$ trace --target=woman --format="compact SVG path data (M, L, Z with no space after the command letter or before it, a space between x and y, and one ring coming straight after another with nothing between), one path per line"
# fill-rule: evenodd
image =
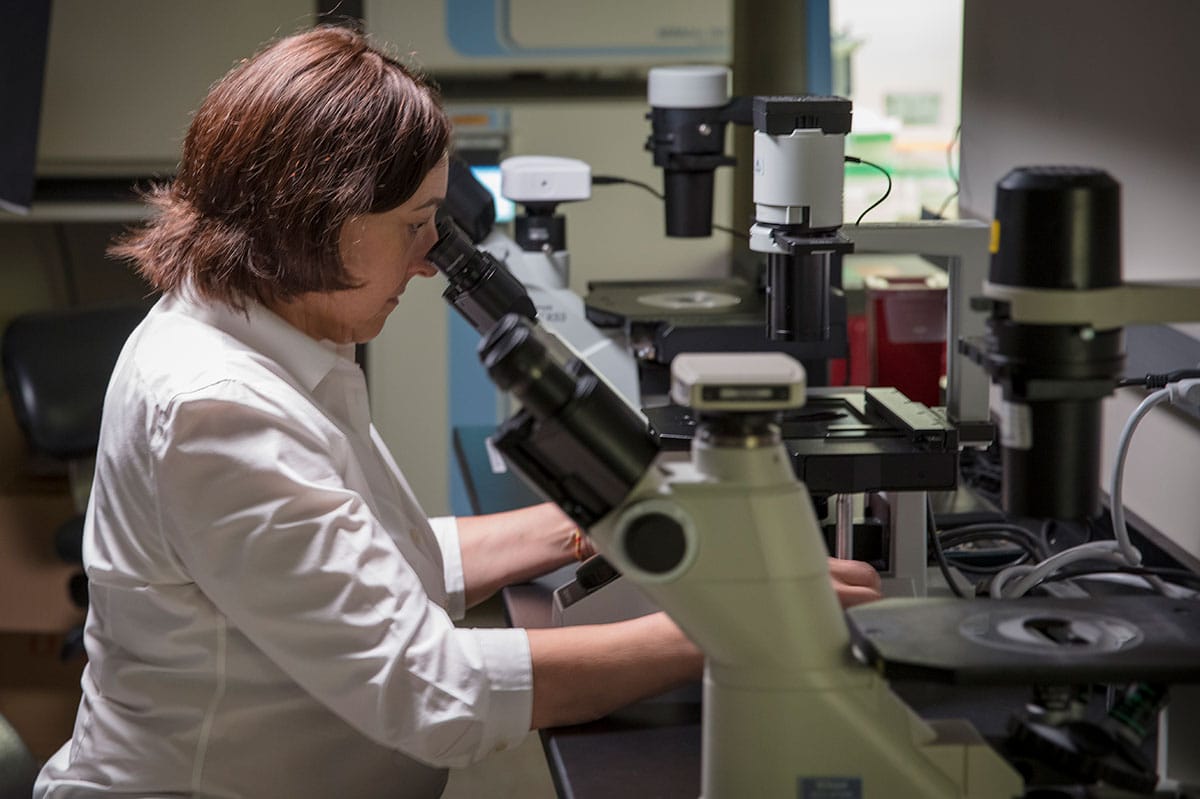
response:
M446 191L449 124L430 86L349 30L326 28L283 39L237 67L212 89L190 125L177 178L154 193L155 219L115 247L164 295L126 345L109 385L84 552L91 590L83 696L73 738L42 770L36 797L187 795L233 797L437 797L451 767L517 743L531 728L580 722L700 676L703 657L663 613L611 625L549 630L456 629L451 619L503 586L564 565L580 554L575 526L551 504L485 517L428 520L370 423L366 387L352 348L377 336L411 278L436 274L424 257L435 240L434 214ZM836 562L835 585L846 604L877 597L878 577L865 566Z

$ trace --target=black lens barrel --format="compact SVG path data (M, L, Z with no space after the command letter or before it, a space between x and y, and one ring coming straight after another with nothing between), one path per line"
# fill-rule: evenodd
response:
M522 411L503 425L495 444L515 469L586 527L620 503L646 472L659 450L644 421L627 403L556 338L517 315L508 315L497 323L479 345L480 358L496 386L512 393L522 403Z
M1033 325L1014 322L1001 306L988 322L987 345L991 370L1003 380L1005 403L1002 422L1003 498L1005 510L1020 516L1066 519L1088 519L1099 514L1100 400L1110 393L1124 366L1123 337L1121 329L1095 330L1085 325ZM1120 185L1104 171L1088 167L1021 167L1010 172L997 186L992 258L989 273L990 283L1028 289L1087 290L1120 286Z

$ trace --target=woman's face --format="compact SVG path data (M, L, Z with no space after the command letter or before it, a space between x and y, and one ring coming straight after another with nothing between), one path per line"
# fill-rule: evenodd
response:
M350 218L341 229L339 244L341 258L351 279L360 285L356 288L332 292L315 292L302 295L273 309L291 323L312 337L342 343L362 343L377 337L410 279L416 276L431 277L438 272L425 258L437 239L434 214L447 193L448 162L444 159L428 173L412 197L394 210Z

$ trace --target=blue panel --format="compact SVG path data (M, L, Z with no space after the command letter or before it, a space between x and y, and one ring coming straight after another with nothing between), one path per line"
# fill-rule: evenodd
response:
M806 33L808 89L809 94L826 95L832 94L831 20L829 0L806 0Z
M693 44L648 46L547 47L539 48L522 47L515 43L509 30L510 14L508 0L446 0L445 28L448 41L460 54L473 57L566 58L585 58L589 56L659 56L671 54L682 54L697 58L729 58L728 48L722 44Z
M499 41L500 24L500 0L446 0L445 7L446 12L445 29L449 43L464 56L503 56L510 50Z

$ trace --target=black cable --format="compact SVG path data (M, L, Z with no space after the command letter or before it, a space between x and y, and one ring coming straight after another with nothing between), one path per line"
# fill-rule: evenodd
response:
M644 189L660 200L666 199L662 193L648 184L640 181L624 178L618 176L598 175L594 175L592 178L593 185L613 185L622 184L635 186Z
M1012 556L1010 560L994 564L983 564L975 562L964 553L947 552L946 555L949 563L961 571L981 575L994 575L1012 566L1031 562L1027 553L1014 550L1010 552L998 553L988 553L998 556L1007 555Z
M1182 369L1167 373L1152 373L1140 378L1130 377L1120 379L1116 387L1144 387L1148 389L1160 389L1171 383L1186 379L1200 378L1200 369Z
M886 169L879 165L861 158L850 156L844 156L845 162L850 163L861 164L869 166L883 173L887 181L887 187L883 195L877 200L863 211L855 222L856 226L860 224L862 220L868 213L887 199L892 189L892 178Z
M1004 523L981 523L939 532L939 538L944 549L981 540L1002 540L1018 546L1036 560L1043 560L1051 554L1044 541L1035 534L1024 528L1017 525Z
M954 531L943 531L937 536L948 561L965 571L989 574L996 573L1009 566L1044 559L1038 555L1041 551L1034 536L1003 530L980 530L953 535ZM977 546L981 542L1003 542L1003 546Z
M927 492L925 507L927 538L942 575L948 586L956 597L965 599L966 597L952 576L946 557L939 540L931 498Z
M660 200L666 199L663 194L648 184L640 181L607 175L597 175L592 178L593 185L610 185L623 184L635 186L644 189ZM749 234L722 225L712 224L711 228L745 240L749 240Z
M725 226L719 225L715 223L711 225L713 229L721 231L738 238L748 241L750 237L748 233L741 232Z

